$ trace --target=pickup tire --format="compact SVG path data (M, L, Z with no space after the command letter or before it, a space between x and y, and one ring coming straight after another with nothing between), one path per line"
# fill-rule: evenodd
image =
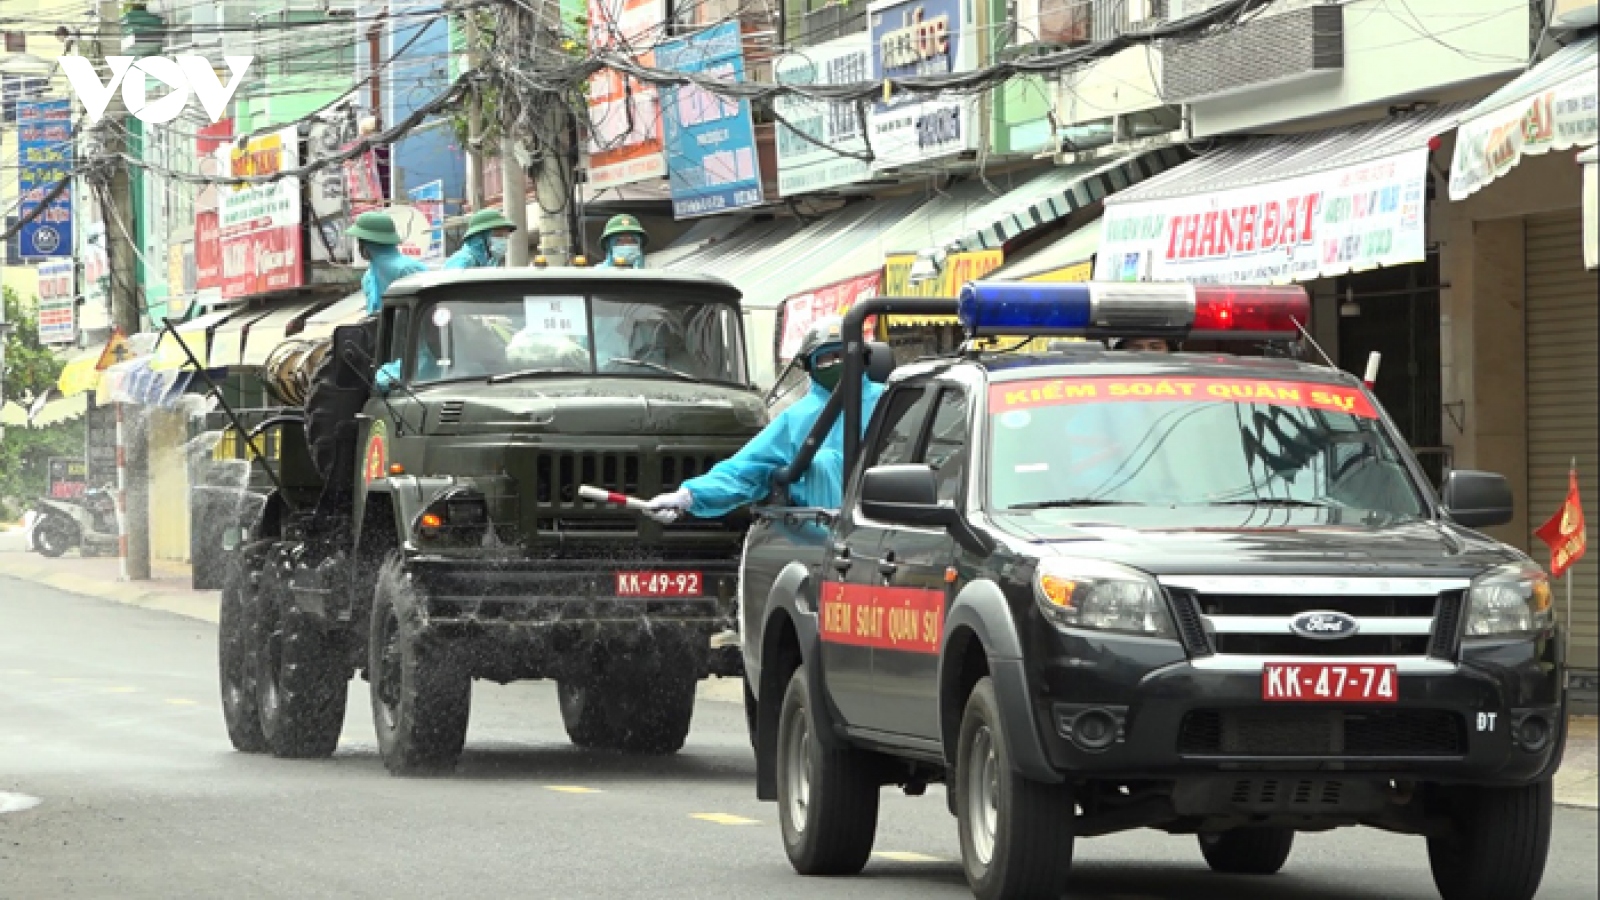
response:
M454 770L463 750L470 715L471 672L449 647L426 642L419 626L420 600L407 579L402 561L392 555L380 570L374 595L369 640L368 670L373 720L381 757L388 771L396 776L444 773Z
M1538 890L1547 861L1553 814L1553 783L1548 780L1517 788L1457 787L1445 789L1444 798L1454 825L1454 834L1428 838L1428 852L1435 884L1443 900L1531 900Z
M793 673L784 696L779 719L776 763L780 822L785 849L794 869L802 875L853 875L861 872L870 856L876 834L881 786L871 757L856 749L827 750L814 737L817 719L807 685L804 665Z
M240 552L231 555L227 568L219 605L218 648L219 682L224 719L231 744L237 751L253 753L265 752L269 746L262 728L253 661L252 621L258 597L253 581L257 559L254 553Z
M1254 828L1239 828L1220 833L1199 835L1199 843L1202 854L1210 868L1215 872L1229 874L1269 875L1279 872L1291 854L1296 832L1287 828L1258 827Z
M256 663L254 677L263 734L274 756L285 758L326 758L334 752L342 729L350 674L338 643L323 631L320 624L295 606L293 594L270 559L262 572L252 629Z
M955 760L954 786L963 863L970 888L979 900L1056 900L1066 892L1073 847L1074 796L1069 784L1052 785L1029 780L1016 773L992 681L986 676L978 681L970 694L962 717Z

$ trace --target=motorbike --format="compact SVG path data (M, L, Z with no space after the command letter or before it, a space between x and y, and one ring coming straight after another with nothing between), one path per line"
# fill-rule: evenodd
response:
M31 548L45 557L58 557L73 547L79 547L85 556L117 552L118 536L115 502L109 488L86 490L81 499L67 500L40 498L35 502L30 537Z

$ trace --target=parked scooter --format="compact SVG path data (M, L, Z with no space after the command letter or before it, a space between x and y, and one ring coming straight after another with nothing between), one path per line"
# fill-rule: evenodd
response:
M46 557L58 557L73 547L80 547L85 556L115 553L118 545L118 533L114 498L108 489L86 490L81 500L67 501L40 497L35 504L30 539L32 549Z

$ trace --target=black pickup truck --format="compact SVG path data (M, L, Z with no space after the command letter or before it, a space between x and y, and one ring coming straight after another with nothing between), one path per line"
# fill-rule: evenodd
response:
M1500 475L1455 470L1438 495L1371 392L1351 374L1297 360L1309 304L1296 288L1284 300L1295 321L1283 324L1271 292L1217 298L1193 287L1093 292L1093 316L1051 312L1048 289L1026 296L974 283L956 300L874 299L854 308L845 323L846 374L814 437L844 414L846 485L843 510L759 508L741 564L741 641L760 799L778 801L785 851L800 874L852 874L864 867L874 842L881 788L894 784L913 796L943 782L973 894L982 898L1058 898L1067 887L1074 839L1145 827L1196 837L1205 860L1216 872L1272 874L1289 858L1295 834L1358 825L1425 837L1435 882L1445 900L1529 900L1538 889L1549 845L1553 776L1565 745L1565 662L1545 573L1523 553L1473 530L1509 521L1512 492ZM1051 333L1097 338L1116 333L1239 341L1239 354L1108 351L1096 340L1037 356L962 354L900 366L862 430L859 389L866 315L957 312L970 332ZM810 463L804 452L779 485Z

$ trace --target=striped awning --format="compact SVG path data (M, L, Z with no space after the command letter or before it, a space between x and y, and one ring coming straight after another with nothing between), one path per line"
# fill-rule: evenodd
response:
M301 331L296 337L308 340L314 340L331 336L335 329L343 325L353 324L366 317L366 298L363 293L357 292L342 299L307 318Z
M240 314L238 310L226 310L207 314L177 326L175 330L182 339L182 345L169 332L163 331L154 352L150 367L157 371L177 370L191 368L188 356L184 350L185 344L200 365L209 367L210 331L215 327L235 314Z

